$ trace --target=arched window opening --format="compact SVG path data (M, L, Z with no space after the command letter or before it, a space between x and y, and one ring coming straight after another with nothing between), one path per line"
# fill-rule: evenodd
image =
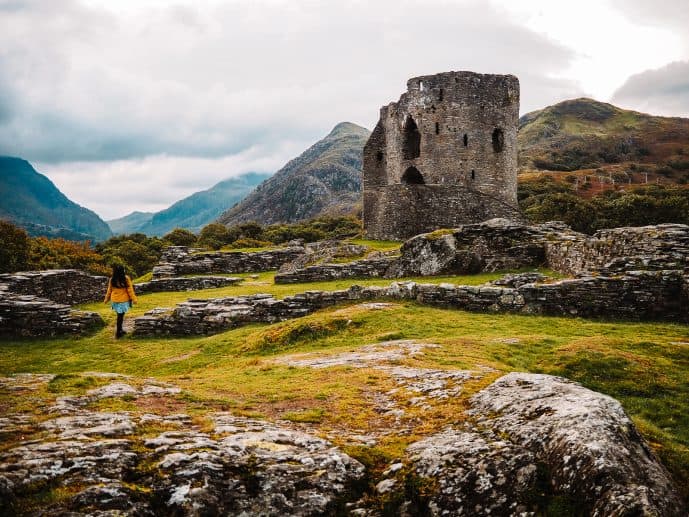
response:
M424 85L423 81L419 81L419 89L420 91L424 91Z
M475 180L475 170L472 169L471 172L471 179L474 180Z
M435 125L435 134L439 134L440 130L440 126L438 122L436 122Z
M420 156L420 145L421 135L416 124L410 115L405 122L403 140L403 157L405 160L409 160L417 158Z
M403 184L419 185L425 183L422 175L417 168L412 166L407 169L404 173L401 179Z
M463 143L464 147L467 147L468 145L468 135L465 133L463 136Z
M378 151L376 154L376 158L378 162L379 162L383 161L384 155L385 154L381 151Z
M444 96L444 92L442 88L439 89L438 97L438 101L443 101Z
M504 134L502 129L496 127L492 134L492 144L494 152L498 153L503 151L504 145Z

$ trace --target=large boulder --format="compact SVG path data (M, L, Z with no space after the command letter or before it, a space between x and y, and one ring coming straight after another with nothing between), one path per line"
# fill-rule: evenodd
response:
M441 230L416 236L405 242L401 248L401 256L392 269L389 276L427 276L441 274L463 274L525 268L543 266L546 261L546 243L555 238L561 239L563 235L578 235L562 223L550 223L534 226L530 226L504 219L492 219L482 223L466 225L450 230Z
M476 420L462 429L449 429L413 444L408 448L410 472L424 481L415 483L424 487L427 497L421 509L435 515L518 515L527 512L542 512L557 506L578 514L601 516L630 515L678 516L687 514L667 471L656 458L618 402L609 396L594 392L563 378L536 374L510 373L472 397L470 413Z

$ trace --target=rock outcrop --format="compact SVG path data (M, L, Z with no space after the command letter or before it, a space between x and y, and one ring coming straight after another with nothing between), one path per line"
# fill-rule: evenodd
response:
M674 516L684 515L684 509L668 473L653 454L617 401L562 378L536 374L510 373L472 397L470 414L477 420L463 429L449 429L411 445L407 450L412 473L427 481L428 498L420 506L431 515L520 515L544 509L556 499L565 512L597 516L620 515L651 515Z
M41 511L47 514L94 515L284 515L307 516L330 515L341 512L346 502L359 498L363 466L323 439L272 423L217 413L210 417L211 429L204 431L193 425L191 417L184 414L161 416L153 414L133 415L127 412L100 412L86 410L78 397L55 408L61 415L40 422L40 437L3 450L0 455L0 513L7 515L19 512L23 500L60 487L67 487L64 496L41 504ZM85 399L125 396L133 398L148 392L170 393L170 387L151 380L139 390L120 379ZM0 433L28 432L30 420L24 416L10 414L0 420ZM0 378L0 387L13 385L13 378ZM166 429L152 434L149 429Z
M617 401L565 379L539 374L509 373L472 396L463 422L413 442L381 475L366 471L364 466L327 441L291 426L288 422L276 423L211 411L200 420L183 413L169 414L93 410L93 403L117 397L132 401L151 396L165 398L181 396L177 387L151 379L135 379L121 375L90 372L103 384L80 395L61 397L39 418L31 414L6 412L0 419L0 434L7 443L0 452L0 514L19 514L28 502L42 514L97 515L348 515L378 516L381 505L398 515L540 515L555 507L569 515L635 515L682 516L687 514L666 469L659 463ZM285 357L280 362L303 368L370 367L393 379L398 388L377 399L383 412L405 414L392 397L423 410L460 395L464 383L490 372L417 368L395 364L402 358L416 356L441 345L404 341L373 344L356 351L324 357L322 353ZM29 394L46 386L55 376L26 374L0 378L0 389ZM385 429L383 433L414 433L412 420L410 428Z

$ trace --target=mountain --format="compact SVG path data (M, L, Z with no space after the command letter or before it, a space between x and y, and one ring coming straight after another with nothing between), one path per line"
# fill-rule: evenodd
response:
M249 221L267 224L302 221L326 214L338 215L352 213L361 203L361 171L363 147L370 134L368 130L352 123L344 122L336 125L330 133L258 186L246 198L219 217L218 221L226 225L233 225Z
M123 217L116 219L106 221L115 235L135 233L137 228L142 226L151 220L155 213L153 212L145 212L135 211Z
M195 232L216 219L226 210L241 200L259 184L267 178L268 174L261 174L252 172L222 181L209 189L195 193L175 203L166 209L156 213L135 212L119 219L108 221L113 232L117 234L140 232L149 235L161 236L178 227L187 229Z
M520 170L576 171L602 168L607 172L619 169L621 164L633 165L632 171L640 167L668 182L684 181L689 169L689 119L654 116L624 109L590 99L582 98L565 101L525 115L520 118L518 138Z
M51 237L61 237L72 240L82 240L103 241L111 236L110 227L93 212L71 201L45 176L39 173L25 160L19 158L0 156L0 218L9 220L27 230L30 235L43 235Z

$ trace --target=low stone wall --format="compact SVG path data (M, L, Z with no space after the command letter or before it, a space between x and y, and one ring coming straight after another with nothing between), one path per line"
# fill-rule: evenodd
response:
M274 270L286 263L294 260L299 256L305 253L305 248L298 246L258 252L229 252L195 253L191 248L180 246L174 246L166 249L159 262L153 269L153 279L166 278L192 274L209 274L255 272Z
M229 286L238 284L244 279L236 277L210 276L201 276L199 277L182 277L162 278L156 279L146 282L135 284L135 290L138 295L157 292L188 291L216 288Z
M480 286L463 286L444 284L393 283L387 287L367 287L353 286L347 290L331 291L309 291L279 300L268 294L203 300L189 300L172 309L156 309L134 320L135 336L212 334L253 322L269 323L304 316L318 309L351 301L384 299L413 300L423 304L480 312L502 312L570 316L623 318L637 320L656 320L687 321L687 309L689 305L686 294L687 279L679 271L641 272L629 273L618 277L586 277L564 280L548 284L528 283L515 288L487 284Z
M32 271L0 275L0 292L30 295L51 300L58 303L72 305L103 300L107 289L108 278L101 276L94 276L79 270L71 269L58 270Z
M81 334L102 326L104 322L99 314L92 312L74 311L67 305L57 303L46 299L28 295L2 294L0 298L0 338L4 339L22 337L50 337L68 334Z
M291 272L279 273L275 275L274 280L275 284L282 284L325 281L330 280L363 278L380 277L385 277L396 259L388 258L376 258L374 259L364 259L348 263L334 264L324 264L308 266L295 270Z
M569 239L550 239L545 244L547 263L549 267L566 274L578 274L585 271L596 271L619 272L634 269L650 269L654 270L671 269L689 269L689 226L678 224L662 224L642 227L628 227L600 230L590 237L580 234L572 234Z

